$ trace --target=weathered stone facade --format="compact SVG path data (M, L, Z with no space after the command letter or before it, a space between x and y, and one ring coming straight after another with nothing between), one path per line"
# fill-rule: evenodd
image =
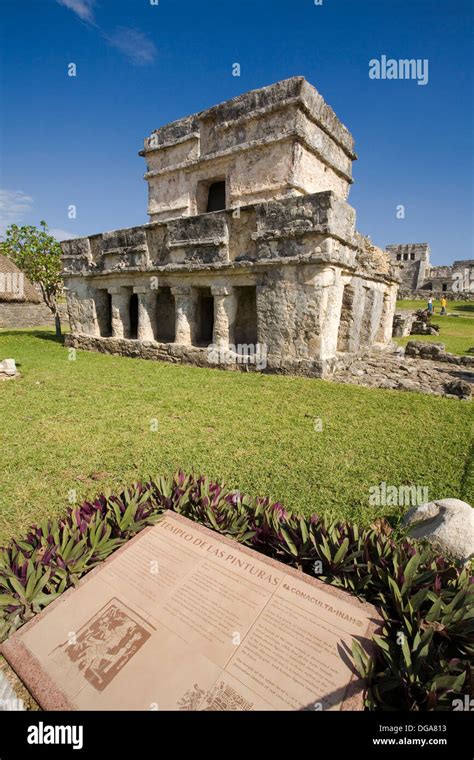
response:
M141 155L146 158L150 222L145 225L62 242L64 275L71 326L70 345L128 355L239 368L239 356L247 355L258 369L323 376L331 371L337 354L369 346L384 346L390 341L398 282L388 256L355 231L355 211L346 201L352 179L353 139L315 89L299 76L246 94L208 110L158 129L146 141Z

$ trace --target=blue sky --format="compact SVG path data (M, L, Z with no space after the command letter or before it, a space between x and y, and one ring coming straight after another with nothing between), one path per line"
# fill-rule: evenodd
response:
M469 31L472 21L472 2L465 0L323 0L320 6L313 0L158 0L80 0L2 0L1 136L0 196L3 223L38 223L43 217L59 235L80 236L146 222L146 184L143 179L144 160L137 155L145 136L161 125L252 89L295 75L304 75L320 92L354 136L358 155L349 202L357 209L358 229L378 244L430 241L434 265L472 257L472 93L472 54ZM395 59L412 58L429 60L429 83L423 87L413 80L376 80L368 78L369 61L384 54ZM66 69L71 61L77 65L77 77L69 77ZM397 219L396 211L399 204L405 205L405 219ZM68 206L77 207L77 219L68 219ZM232 64L240 63L241 77L232 76Z

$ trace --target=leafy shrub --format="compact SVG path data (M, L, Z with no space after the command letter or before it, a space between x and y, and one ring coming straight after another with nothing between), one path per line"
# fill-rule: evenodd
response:
M452 710L452 701L472 692L473 620L473 586L468 570L452 560L438 556L432 548L402 537L398 541L375 526L364 529L344 521L330 522L315 515L308 519L288 511L279 503L260 498L254 499L204 478L178 472L173 478L160 477L149 483L136 485L117 496L106 492L92 502L69 508L65 517L58 521L46 521L31 528L24 539L10 541L8 546L0 549L0 641L7 637L144 527L155 523L166 509L170 509L310 575L318 562L318 577L327 583L338 586L374 604L380 609L384 622L382 634L374 637L375 653L371 658L356 643L353 652L356 667L367 682L366 705L369 709Z

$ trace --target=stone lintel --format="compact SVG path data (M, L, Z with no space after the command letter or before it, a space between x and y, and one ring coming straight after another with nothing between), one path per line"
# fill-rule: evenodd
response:
M112 295L120 295L125 293L126 292L127 286L112 286L110 287L106 286L108 293Z
M133 286L133 293L136 294L145 294L150 293L152 289L147 285L141 285L137 286Z
M191 286L183 286L179 285L181 286L175 286L171 287L171 292L173 296L187 296L191 295Z

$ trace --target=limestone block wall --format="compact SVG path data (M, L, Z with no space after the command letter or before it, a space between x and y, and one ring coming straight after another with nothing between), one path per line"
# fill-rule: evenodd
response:
M35 304L24 302L6 302L0 304L0 329L5 328L15 329L39 327L50 327L54 326L54 319L52 313L44 303ZM68 319L68 313L65 305L61 305L60 310L61 320L67 323Z

